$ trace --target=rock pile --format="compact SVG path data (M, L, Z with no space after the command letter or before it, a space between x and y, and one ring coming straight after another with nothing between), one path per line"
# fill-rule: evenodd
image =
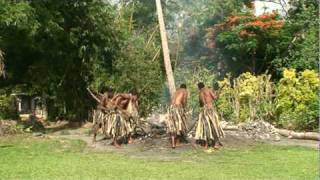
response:
M9 135L18 134L23 133L23 129L17 125L17 121L11 120L0 120L0 136Z
M167 117L166 114L162 113L154 113L144 120L148 126L144 128L148 131L147 133L151 135L163 135L167 132L166 131L165 121Z
M251 121L243 123L237 124L232 123L234 122L221 121L220 123L223 129L229 132L226 134L231 134L229 135L244 137L249 139L260 140L269 140L278 141L280 140L280 136L276 128L271 124L267 122L263 121ZM166 130L165 121L167 117L165 113L153 113L147 118L142 120L146 123L144 128L149 135L152 136L159 136L166 134ZM192 132L191 130L188 135L190 138L194 136L194 128Z
M269 123L264 121L250 121L248 122L239 124L239 128L241 131L245 132L247 137L250 138L258 140L274 140L276 141L280 140L280 136L275 127Z

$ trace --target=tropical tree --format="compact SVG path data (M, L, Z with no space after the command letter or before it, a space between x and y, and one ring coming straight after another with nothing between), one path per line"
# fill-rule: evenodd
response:
M291 0L290 3L291 8L288 11L288 16L280 34L281 41L279 41L277 58L273 61L273 65L277 71L277 76L281 76L284 67L297 69L299 71L306 69L318 69L318 63L319 55L318 51L319 47L319 12L318 10L319 6L318 2L314 1L307 1Z
M97 74L97 69L106 73L112 73L112 64L120 50L119 43L121 36L115 22L112 6L99 0L71 1L21 1L17 2L5 1L1 1L0 31L1 37L1 47L6 53L6 61L7 79L0 82L1 86L12 86L23 85L23 91L44 96L49 102L54 101L48 109L53 114L58 114L63 113L71 119L84 119L87 115L92 103L86 91L86 87L90 85L101 73Z
M274 13L270 14L266 14L256 17L250 13L242 15L228 17L226 21L220 23L208 28L208 32L206 35L208 48L213 50L214 53L222 55L221 61L226 70L232 72L236 75L248 71L257 74L262 73L269 69L272 61L276 55L275 51L277 44L277 39L284 22L278 14Z

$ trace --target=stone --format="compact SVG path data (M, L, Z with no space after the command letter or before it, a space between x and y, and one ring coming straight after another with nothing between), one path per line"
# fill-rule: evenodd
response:
M279 135L276 135L274 139L276 141L280 141L281 139Z
M35 132L31 134L36 137L43 136L43 133L39 132Z
M246 137L248 137L254 139L258 139L265 140L272 139L274 135L277 135L276 130L274 127L274 126L267 122L263 121L259 120L261 121L251 121L244 123L239 124L239 129L247 133Z

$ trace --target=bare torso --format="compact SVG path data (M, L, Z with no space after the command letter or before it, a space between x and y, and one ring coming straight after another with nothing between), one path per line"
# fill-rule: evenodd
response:
M130 100L131 100L134 105L135 105L137 109L138 107L138 99L136 95L133 95L125 93L118 93L120 94L116 94L112 99L112 103L116 105L118 107L122 109L126 109Z
M128 99L124 98L123 95L125 94L120 93L122 94L116 94L114 98L113 97L112 101L116 106L122 108L120 109L124 109L127 103L128 103Z
M216 98L216 97L212 89L205 87L201 89L199 93L199 97L200 105L201 107L205 106L210 108L212 107L212 103Z
M98 98L100 99L100 103L98 104L97 108L102 109L110 108L112 105L111 98L112 96L108 93L107 92L102 94L100 93L99 92Z
M186 107L187 103L187 98L188 94L187 90L183 88L178 88L180 89L177 89L171 101L171 105L175 106L179 106Z

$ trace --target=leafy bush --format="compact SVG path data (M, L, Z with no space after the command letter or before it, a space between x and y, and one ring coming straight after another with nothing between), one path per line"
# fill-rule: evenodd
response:
M318 113L319 107L318 100L318 90L320 83L318 75L314 70L305 70L301 73L297 73L295 69L285 69L283 73L283 78L279 82L277 88L276 106L276 110L278 118L278 123L282 126L286 128L302 130L312 130L319 127L318 122L319 115Z
M218 84L220 88L219 97L217 101L217 106L219 111L224 118L224 119L228 121L236 118L235 115L233 105L234 101L233 100L233 90L231 84L231 77L229 73L226 78L222 79L224 80L218 82Z
M276 123L281 127L298 130L313 130L319 127L318 122L319 115L318 114L319 105L317 92L320 85L320 80L317 74L314 70L306 70L297 74L295 69L285 69L283 73L283 77L275 87L270 80L271 76L266 74L258 76L255 76L249 73L244 73L232 81L230 76L219 82L220 91L220 96L218 100L218 109L226 120L232 120L238 122L242 122L250 120L263 120Z
M226 120L231 120L238 122L242 122L250 120L273 120L272 90L272 83L270 80L271 76L266 74L258 76L255 76L248 72L241 74L237 79L231 80L230 74L223 80L219 82L220 91L220 95L218 101L218 109Z
M113 84L117 92L128 92L132 90L137 91L139 98L139 108L141 115L145 115L151 112L152 108L158 105L161 94L163 87L164 81L163 72L161 66L162 62L160 59L158 51L159 51L159 45L154 42L155 40L150 37L146 36L142 34L133 34L126 42L125 46L122 50L122 56L113 64L115 73L110 77L114 79ZM147 44L148 38L151 43Z
M0 91L0 120L3 119L16 119L18 117L16 109L14 102L14 98L12 96L8 95L2 91Z

